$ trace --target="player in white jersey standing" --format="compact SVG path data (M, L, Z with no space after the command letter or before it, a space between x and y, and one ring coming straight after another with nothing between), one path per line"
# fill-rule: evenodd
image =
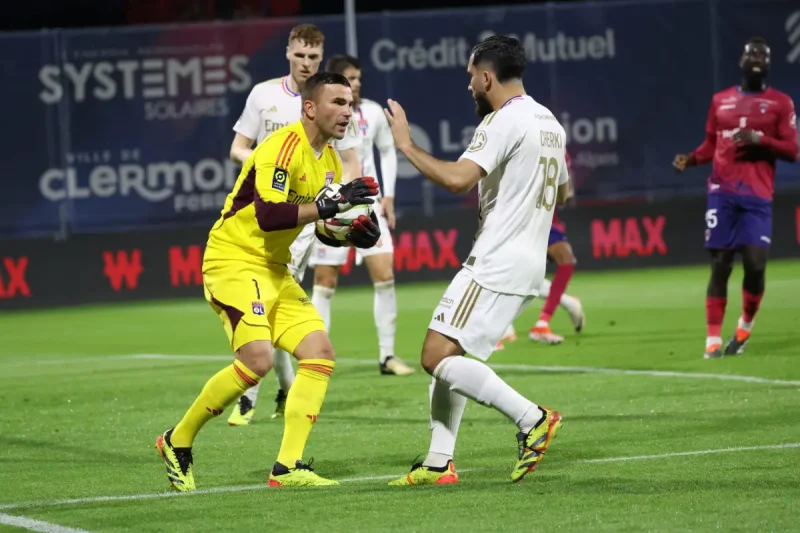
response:
M390 232L395 226L394 198L397 168L397 155L392 134L382 108L378 103L361 97L361 67L357 58L345 55L335 55L328 59L325 70L344 75L350 82L354 100L354 116L363 141L358 152L362 167L359 175L378 177L373 148L377 147L380 159L383 194L374 205L383 238L373 248L356 250L357 258L364 261L374 286L374 316L379 342L379 370L382 375L394 375L405 376L413 373L414 369L395 355L395 341L397 310L393 266L394 261L392 236ZM339 268L347 262L350 247L329 247L316 240L309 263L314 269L315 275L312 302L323 318L329 331L331 327L331 305L338 279Z
M456 438L467 397L501 412L518 426L518 460L511 474L512 481L519 481L536 468L560 426L561 414L549 408L538 406L510 387L486 363L513 318L535 298L544 278L549 232L556 204L564 204L571 190L565 163L565 131L549 110L526 95L522 80L526 62L525 50L519 40L505 36L492 36L475 46L469 61L470 87L479 117L484 117L466 151L456 163L438 160L413 143L403 108L390 99L387 114L397 147L420 172L435 183L455 193L466 193L478 184L480 201L479 226L472 250L435 309L423 345L421 364L433 377L430 389L432 440L425 461L415 464L407 475L390 483L394 485L448 484L459 481L453 461Z
M316 73L323 58L324 36L319 28L310 24L300 24L290 31L286 53L290 69L289 75L256 84L248 96L243 112L233 128L236 133L230 149L230 157L242 165L252 152L254 142L258 144L275 131L301 119L302 111L300 93L306 80ZM342 160L344 177L349 181L361 176L357 150L362 142L354 121L342 141L334 141L334 145ZM274 367L279 386L273 418L282 417L288 392L294 380L294 371L290 355L282 350L274 349ZM292 262L288 267L299 284L303 280L314 240L314 224L308 224L291 247ZM230 425L248 425L252 419L260 384L247 390L234 407L228 421Z

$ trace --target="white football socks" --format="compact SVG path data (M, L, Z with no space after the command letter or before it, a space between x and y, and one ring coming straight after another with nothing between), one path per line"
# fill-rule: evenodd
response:
M482 362L463 356L449 356L439 363L434 371L434 376L450 385L451 390L474 400L483 405L492 407L502 413L515 423L523 433L530 431L542 417L543 413L538 406L525 398L506 383L490 368Z
M722 343L722 338L718 336L707 336L706 343L706 349L710 348L710 347L715 345L720 346Z
M260 382L254 386L247 389L243 394L243 396L249 399L254 407L257 401L258 391L260 387L261 383Z
M312 299L310 300L321 316L325 324L326 329L330 332L331 322L331 301L336 289L318 285L313 285Z
M539 298L546 299L549 295L551 286L551 282L545 278L542 283L539 289ZM569 310L573 307L574 301L573 297L563 292L559 304L565 308Z
M295 378L291 355L287 352L276 348L273 353L273 367L275 371L275 375L281 390L287 394L293 383ZM251 401L253 407L255 407L261 383L260 381L258 384L246 390L243 395Z
M380 362L383 363L389 357L394 355L396 330L397 308L395 285L394 280L374 283L374 320L378 334L378 338L380 353Z
M423 463L427 466L438 467L445 467L453 457L458 431L467 400L465 396L454 392L446 382L433 378L430 387L430 417L432 434L429 451Z
M288 352L276 348L273 353L274 367L277 380L281 389L287 394L293 383L295 378L294 369L292 363L292 357Z

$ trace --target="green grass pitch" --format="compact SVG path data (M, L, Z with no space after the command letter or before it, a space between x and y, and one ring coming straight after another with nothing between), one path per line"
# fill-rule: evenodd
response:
M462 482L446 487L388 487L387 479L405 474L415 457L427 451L429 432L427 409L429 378L420 370L409 378L379 376L370 288L340 289L334 297L332 337L339 359L325 403L306 450L321 475L344 481L330 489L266 489L266 476L279 447L283 423L269 420L277 381L267 376L253 426L233 429L225 423L228 413L208 423L194 446L198 494L172 497L153 443L157 435L177 422L208 378L230 359L221 323L198 294L198 299L4 314L0 318L0 525L11 516L87 531L399 531L797 531L800 500L800 261L777 261L769 264L766 293L747 354L715 361L702 360L705 334L704 298L708 267L599 273L576 272L568 291L582 299L587 313L587 330L576 336L563 310L556 312L552 327L567 336L564 344L550 348L521 339L491 357L499 375L532 400L561 410L565 424L536 472L519 485L508 479L516 455L515 426L494 411L470 402L465 414L455 458ZM399 286L398 354L417 366L424 331L446 284ZM732 274L724 335L731 335L741 308L741 269ZM543 302L537 301L515 324L521 334L534 322Z

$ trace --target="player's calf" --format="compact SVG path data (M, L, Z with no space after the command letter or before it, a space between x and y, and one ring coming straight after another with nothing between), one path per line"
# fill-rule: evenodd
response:
M374 287L374 303L373 310L375 326L378 334L379 356L379 371L381 375L409 376L416 371L395 354L397 307L394 273L394 257L391 246L387 251L380 251L382 247L387 248L383 239L392 239L386 227L386 236L381 238L375 249L365 252L371 254L365 256L364 260ZM372 253L378 250L381 253Z
M280 450L269 479L270 486L301 486L334 484L314 473L302 459L303 452L312 428L318 418L327 390L328 383L335 365L335 352L320 320L300 324L283 334L287 344L295 344L298 337L303 339L294 346L287 346L298 360L298 369L296 379L289 392L286 401L284 434Z
M566 240L560 240L548 246L548 255L557 263L557 269L540 315L536 323L530 330L529 339L547 344L560 344L564 338L551 332L549 324L552 316L562 300L574 271L576 260L571 247ZM579 316L574 318L572 311L570 315L577 331L581 330L583 326L582 307ZM575 310L580 306L572 305L571 307Z
M732 250L711 250L711 274L707 288L706 307L707 334L705 350L703 357L707 359L715 359L723 356L722 349L721 327L723 322L727 300L727 285L729 277L732 271L734 255Z

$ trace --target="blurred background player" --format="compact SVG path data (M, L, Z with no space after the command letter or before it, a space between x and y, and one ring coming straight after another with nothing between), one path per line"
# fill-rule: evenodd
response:
M559 344L565 339L561 336L554 334L549 327L549 322L559 304L568 312L576 332L581 332L585 324L585 315L580 300L576 297L567 294L566 289L574 271L576 260L572 249L566 237L565 226L558 218L556 209L553 215L553 222L549 233L547 254L549 259L556 263L557 269L552 283L545 278L539 290L539 298L545 298L545 302L537 322L530 330L529 339L546 344ZM512 322L506 331L503 338L498 344L496 349L504 349L503 343L515 341L517 336ZM564 152L568 170L571 174L571 162L568 152Z
M344 75L351 84L354 101L354 119L363 141L357 153L362 166L358 176L378 176L373 152L376 145L379 152L384 195L375 204L375 211L378 216L382 237L375 247L356 251L358 259L363 258L374 286L374 319L378 335L379 353L379 370L382 375L410 375L415 370L395 355L395 343L397 308L393 267L394 261L392 236L390 232L395 226L394 198L397 168L397 158L395 144L387 121L381 106L373 101L361 98L360 92L361 88L362 70L357 58L345 55L335 55L327 61L326 70ZM330 332L331 322L331 305L338 279L339 268L347 262L350 248L333 248L316 241L309 261L315 272L312 302L320 313Z
M770 49L763 38L751 38L746 43L739 63L742 73L741 84L716 93L713 97L707 119L705 140L694 152L675 155L673 165L678 171L713 161L711 174L708 179L705 244L711 255L711 275L707 290L706 308L707 320L706 359L742 353L751 333L755 317L765 290L765 274L772 230L772 206L776 160L796 161L798 157L798 141L794 103L788 95L767 86L766 80L771 64ZM742 314L738 320L736 331L722 350L721 331L727 299L727 286L737 249L741 253L744 270Z
M179 423L156 438L156 446L164 462L170 484L179 491L195 491L192 447L198 433L209 420L219 415L248 388L255 386L271 369L273 348L280 348L298 358L298 375L287 396L283 440L268 480L269 487L328 486L339 483L320 477L302 459L305 445L320 412L335 363L335 355L322 320L289 269L291 245L306 224L334 216L356 205L374 203L369 197L377 194L378 186L374 178L356 179L341 187L337 196L315 199L324 186L341 181L343 167L329 139L343 139L352 117L352 94L347 80L340 75L322 72L309 78L302 91L302 119L282 128L258 146L245 163L215 225L210 230L202 265L204 296L220 318L235 357L233 363L211 377ZM376 222L361 216L346 238L352 245L372 247L381 236Z
M398 103L388 100L392 115L389 119L397 147L425 177L454 193L467 193L477 184L480 201L479 226L473 248L433 312L423 346L421 364L432 377L430 389L432 437L427 457L390 485L439 485L459 482L453 460L456 439L467 398L500 411L517 426L518 459L510 478L517 483L536 468L561 424L561 414L547 407L540 407L516 392L486 364L507 325L538 293L546 268L547 239L556 203L563 204L569 195L569 177L564 158L565 131L550 111L525 93L522 78L527 61L521 41L505 36L491 36L474 47L468 66L469 88L476 103L476 112L482 119L469 146L457 162L440 161L413 143L405 113Z
M252 152L253 143L259 144L276 130L300 120L302 109L300 93L307 80L318 71L324 53L324 36L319 28L311 24L302 24L292 28L289 35L286 56L289 62L289 74L281 78L272 79L255 85L248 96L243 112L233 128L236 133L230 149L230 158L242 165ZM343 139L332 141L342 161L344 175L348 181L360 176L360 168L357 151L361 141L353 123ZM276 349L274 355L274 365L279 386L273 418L282 416L288 391L294 380L294 371L290 355L282 350ZM292 260L289 267L298 283L302 282L314 240L314 224L309 224L304 228L291 248ZM260 385L250 389L239 399L228 420L230 425L248 425L252 419Z

